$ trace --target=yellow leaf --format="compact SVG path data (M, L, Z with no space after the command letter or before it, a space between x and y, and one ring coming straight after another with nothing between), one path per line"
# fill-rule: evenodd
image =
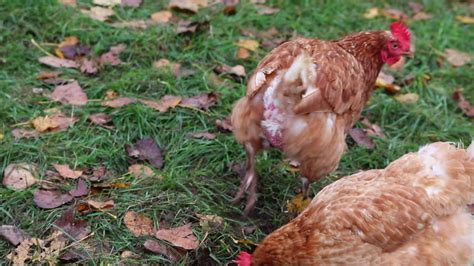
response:
M4 138L4 134L0 133L0 140L3 140Z
M375 18L375 17L379 15L379 9L377 8L371 8L367 10L366 13L363 14L364 18L369 19Z
M406 93L408 94L403 94L395 96L395 99L401 103L404 104L412 104L416 103L419 99L419 95L415 93Z
M55 120L48 116L44 116L46 117L38 117L33 120L32 123L35 129L39 132L44 132L48 130L49 129L55 129L59 127L59 124Z
M257 50L259 46L259 42L255 40L240 40L235 44L238 46L246 49L251 51L255 51Z
M469 16L456 16L456 19L461 22L465 24L474 24L474 18Z
M151 16L151 20L156 23L161 24L168 23L172 17L172 13L169 11L158 11L160 12L153 13Z
M308 206L311 201L310 197L305 199L302 193L298 193L293 199L287 203L287 208L288 212L293 213L300 213Z

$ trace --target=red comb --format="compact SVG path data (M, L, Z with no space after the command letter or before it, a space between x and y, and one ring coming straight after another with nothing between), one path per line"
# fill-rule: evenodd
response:
M402 22L395 22L390 25L390 27L391 33L401 42L407 44L411 43L410 42L410 32L407 26Z
M251 264L252 259L252 255L246 252L240 252L238 256L237 255L237 260L232 261L237 264L239 266L250 266Z

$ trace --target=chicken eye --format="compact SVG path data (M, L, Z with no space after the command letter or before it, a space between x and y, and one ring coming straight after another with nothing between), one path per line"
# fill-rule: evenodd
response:
M394 49L398 49L399 45L398 47L398 43L392 43L392 48Z

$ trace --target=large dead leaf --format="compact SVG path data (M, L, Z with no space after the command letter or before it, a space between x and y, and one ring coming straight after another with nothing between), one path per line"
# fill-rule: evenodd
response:
M45 71L41 71L37 76L36 78L40 80L51 79L59 77L62 73L63 72L57 71L51 72Z
M200 23L188 20L180 20L178 23L176 31L177 34L193 33L197 31L200 25Z
M461 22L465 24L474 24L474 18L469 16L456 16L456 19Z
M257 10L260 15L269 15L277 13L281 10L280 9L263 5L255 5L255 6Z
M114 11L112 9L100 7L93 7L89 9L91 10L81 9L81 11L82 13L94 19L101 21L105 21L111 16L115 15Z
M125 50L126 46L125 44L119 44L111 47L108 52L101 55L99 61L101 64L105 64L116 65L122 64L122 62L119 57L120 54Z
M49 56L43 56L45 57L41 57L37 60L41 63L52 67L60 68L58 67L71 68L78 68L79 66L76 62L71 60L58 58L59 57Z
M67 59L73 60L77 60L81 58L90 54L90 48L86 46L79 44L76 44L72 45L66 45L59 48L60 52L61 52L60 55Z
M251 51L255 51L257 50L259 46L259 42L255 40L243 39L236 41L236 45L242 48L244 48Z
M79 179L75 189L69 191L69 194L74 197L80 197L85 196L89 194L89 189L84 179Z
M6 186L13 189L18 190L23 190L35 184L39 180L35 177L37 174L37 170L36 166L31 164L25 163L20 163L16 164L11 164L6 167L4 171L4 175L2 183Z
M209 232L217 230L223 226L224 220L222 217L215 215L210 215L196 214L196 216L200 219L199 223L201 227L205 232Z
M166 256L170 261L174 263L178 262L182 255L172 248L161 244L154 240L146 240L144 244L145 249L146 249L154 253Z
M472 58L471 57L469 54L465 53L455 49L445 49L445 53L447 61L452 65L458 67L462 66L470 62Z
M149 218L142 214L140 214L134 211L129 211L125 214L124 218L124 222L127 227L132 233L135 237L153 235L154 229L153 221Z
M76 240L82 239L88 235L90 231L85 220L76 220L75 215L74 208L70 208L64 212L54 223L58 227L62 229L67 235L68 240L71 237Z
M34 196L34 201L38 207L46 209L49 209L56 208L66 203L70 202L73 198L73 196L68 193L61 193L60 191L56 190L47 190L39 189L35 191Z
M401 90L402 89L398 86L393 84L394 80L395 80L393 76L386 73L382 71L380 71L375 84L376 88L382 88L387 92L391 94L399 93Z
M171 12L169 11L160 11L155 13L154 12L151 16L151 20L155 23L160 24L165 24L169 22L173 16Z
M106 209L110 209L114 207L114 201L112 200L104 201L106 202L91 200L87 200L87 204L88 204L92 207L96 209L102 210Z
M394 98L399 102L403 104L412 104L416 103L419 99L419 95L415 93L407 93L405 94L400 94L395 96Z
M140 164L134 164L128 167L128 173L134 174L133 175L134 177L139 178L151 177L151 176L155 175L153 171L150 167Z
M51 130L52 131L65 130L70 126L74 124L77 120L76 118L72 117L66 117L64 114L60 113L56 113L56 114L44 116L45 117L38 117L31 121L34 127L37 131L41 133L44 132Z
M18 128L14 128L11 133L15 139L26 138L34 138L39 137L39 135L38 131L34 130L27 130Z
M241 65L237 65L233 67L223 64L223 65L217 67L213 70L218 74L227 74L231 76L234 80L239 81L246 76L246 72L244 67Z
M74 81L74 82L64 85L57 86L51 95L51 98L55 101L62 102L60 103L67 104L75 105L79 106L87 104L88 100L87 96L82 89L77 81Z
M458 104L458 106L467 117L474 117L474 106L473 106L465 99L460 90L455 90L453 93L452 97Z
M145 138L140 140L133 146L127 144L125 147L129 156L133 158L137 158L141 160L146 160L151 164L159 169L161 169L164 163L162 151L161 150L152 138Z
M106 101L103 102L102 105L107 107L116 108L117 108L134 103L137 101L136 99L127 97L120 97L122 98L117 98L112 100Z
M360 146L363 146L369 149L371 149L375 148L375 144L368 136L363 129L357 128L352 128L349 132L349 134L354 141Z
M165 112L169 110L167 109L174 108L183 100L180 96L166 95L165 95L158 101L144 100L140 100L140 102L160 112Z
M198 108L207 110L208 109L216 104L218 99L218 94L214 93L215 92L211 92L209 93L205 93L192 97L183 99L180 104L180 106L192 108Z
M201 139L214 140L216 137L216 135L212 133L208 132L191 132L193 133L189 133L188 136L194 138Z
M1 225L0 228L0 236L4 238L10 243L15 246L16 246L25 240L29 238L29 237L24 231L13 225Z
M83 73L90 75L92 75L98 72L98 68L96 60L83 58L80 62L80 71Z
M174 246L183 248L189 250L196 249L199 245L198 239L194 235L191 228L191 224L189 223L182 226L170 229L160 229L155 233L155 237L161 240L165 240L169 242Z
M209 4L207 0L170 0L169 5L169 7L178 10L182 11L186 11L196 13L200 8L205 7Z
M310 197L305 199L302 193L299 193L287 203L287 208L288 212L292 213L297 214L301 213L309 204L311 201Z
M64 164L53 164L53 168L54 167L61 177L65 178L76 179L80 177L83 173L83 171L76 171L71 169L68 165Z

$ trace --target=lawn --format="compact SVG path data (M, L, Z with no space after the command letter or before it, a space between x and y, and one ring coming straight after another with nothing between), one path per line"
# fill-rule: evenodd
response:
M106 189L78 198L57 208L40 209L32 199L40 184L18 192L0 185L0 225L15 225L32 236L44 239L58 226L53 224L64 211L89 199L114 201L115 207L105 211L93 211L76 217L86 221L93 235L71 246L83 254L81 261L90 264L169 264L171 258L145 250L143 243L154 236L135 237L123 223L126 211L135 211L149 217L157 228L171 228L191 223L193 232L199 241L199 248L181 253L180 264L221 265L231 261L240 250L251 251L267 234L287 222L293 216L287 212L287 202L295 196L300 188L298 174L287 166L281 153L275 150L268 151L259 156L257 166L261 179L258 205L248 218L242 215L243 206L233 206L229 202L240 184L237 164L245 161L244 150L234 139L231 133L219 132L214 121L227 118L235 101L245 93L246 80L222 75L216 80L213 69L224 64L231 66L243 65L249 75L270 48L262 45L246 59L236 59L238 39L255 39L261 42L272 38L315 37L326 39L336 38L355 31L387 28L393 20L382 15L371 19L364 18L363 14L371 7L395 7L411 15L407 1L267 1L266 5L279 8L280 12L262 16L251 2L243 1L238 5L236 15L223 14L221 4L201 9L195 14L173 11L174 20L187 19L201 24L195 33L177 34L175 21L159 26L150 26L145 29L117 28L82 14L79 9L92 7L92 1L78 1L77 7L69 7L52 0L0 1L0 168L0 174L11 163L35 163L38 167L39 179L46 179L56 164L67 164L74 169L89 169L105 165L108 172L106 182L127 183L127 187ZM416 54L402 69L392 73L399 85L409 74L415 79L401 88L403 93L417 93L420 98L415 104L403 104L382 90L377 90L362 113L382 128L386 138L374 137L375 148L368 149L347 138L349 148L336 172L326 179L311 185L314 193L334 180L362 169L380 168L407 152L414 151L421 145L436 141L454 141L469 145L474 135L473 119L464 116L451 96L455 89L460 89L468 101L474 102L474 68L472 62L456 68L441 58L446 47L474 54L474 26L457 21L456 16L473 14L472 8L465 1L424 1L425 12L434 16L427 20L406 20L416 37ZM54 48L67 36L75 36L96 55L104 54L112 46L122 43L127 46L120 56L123 63L115 66L106 65L94 75L85 75L77 69L61 69L61 79L76 79L90 100L83 106L61 104L31 90L38 87L51 92L56 87L36 78L39 72L56 70L38 62L38 58L54 52ZM157 100L166 95L178 95L184 98L215 91L219 96L217 104L207 110L179 107L161 113L138 102L115 109L101 105L109 89L124 97ZM128 172L128 167L136 161L129 157L124 146L150 136L164 151L164 167L159 169L147 163L155 172L155 176L138 178ZM68 117L75 116L79 120L67 130L43 133L39 137L15 139L11 132L15 128L29 127L28 122L44 114L49 108L58 108ZM149 18L151 14L168 8L168 0L146 0L137 8L116 6L110 21L128 21ZM153 63L163 58L177 62L194 74L176 77L169 69L153 67ZM206 232L199 224L198 214L216 215L224 218L222 226ZM112 116L113 130L90 123L88 115L102 111ZM244 36L245 31L267 32L273 26L279 31L272 37ZM0 239L0 257L2 261L16 247ZM217 134L215 139L195 139L188 135L193 132L211 132ZM125 250L136 254L127 258L120 257ZM162 245L169 246L167 242L159 241ZM72 188L76 181L69 181Z

